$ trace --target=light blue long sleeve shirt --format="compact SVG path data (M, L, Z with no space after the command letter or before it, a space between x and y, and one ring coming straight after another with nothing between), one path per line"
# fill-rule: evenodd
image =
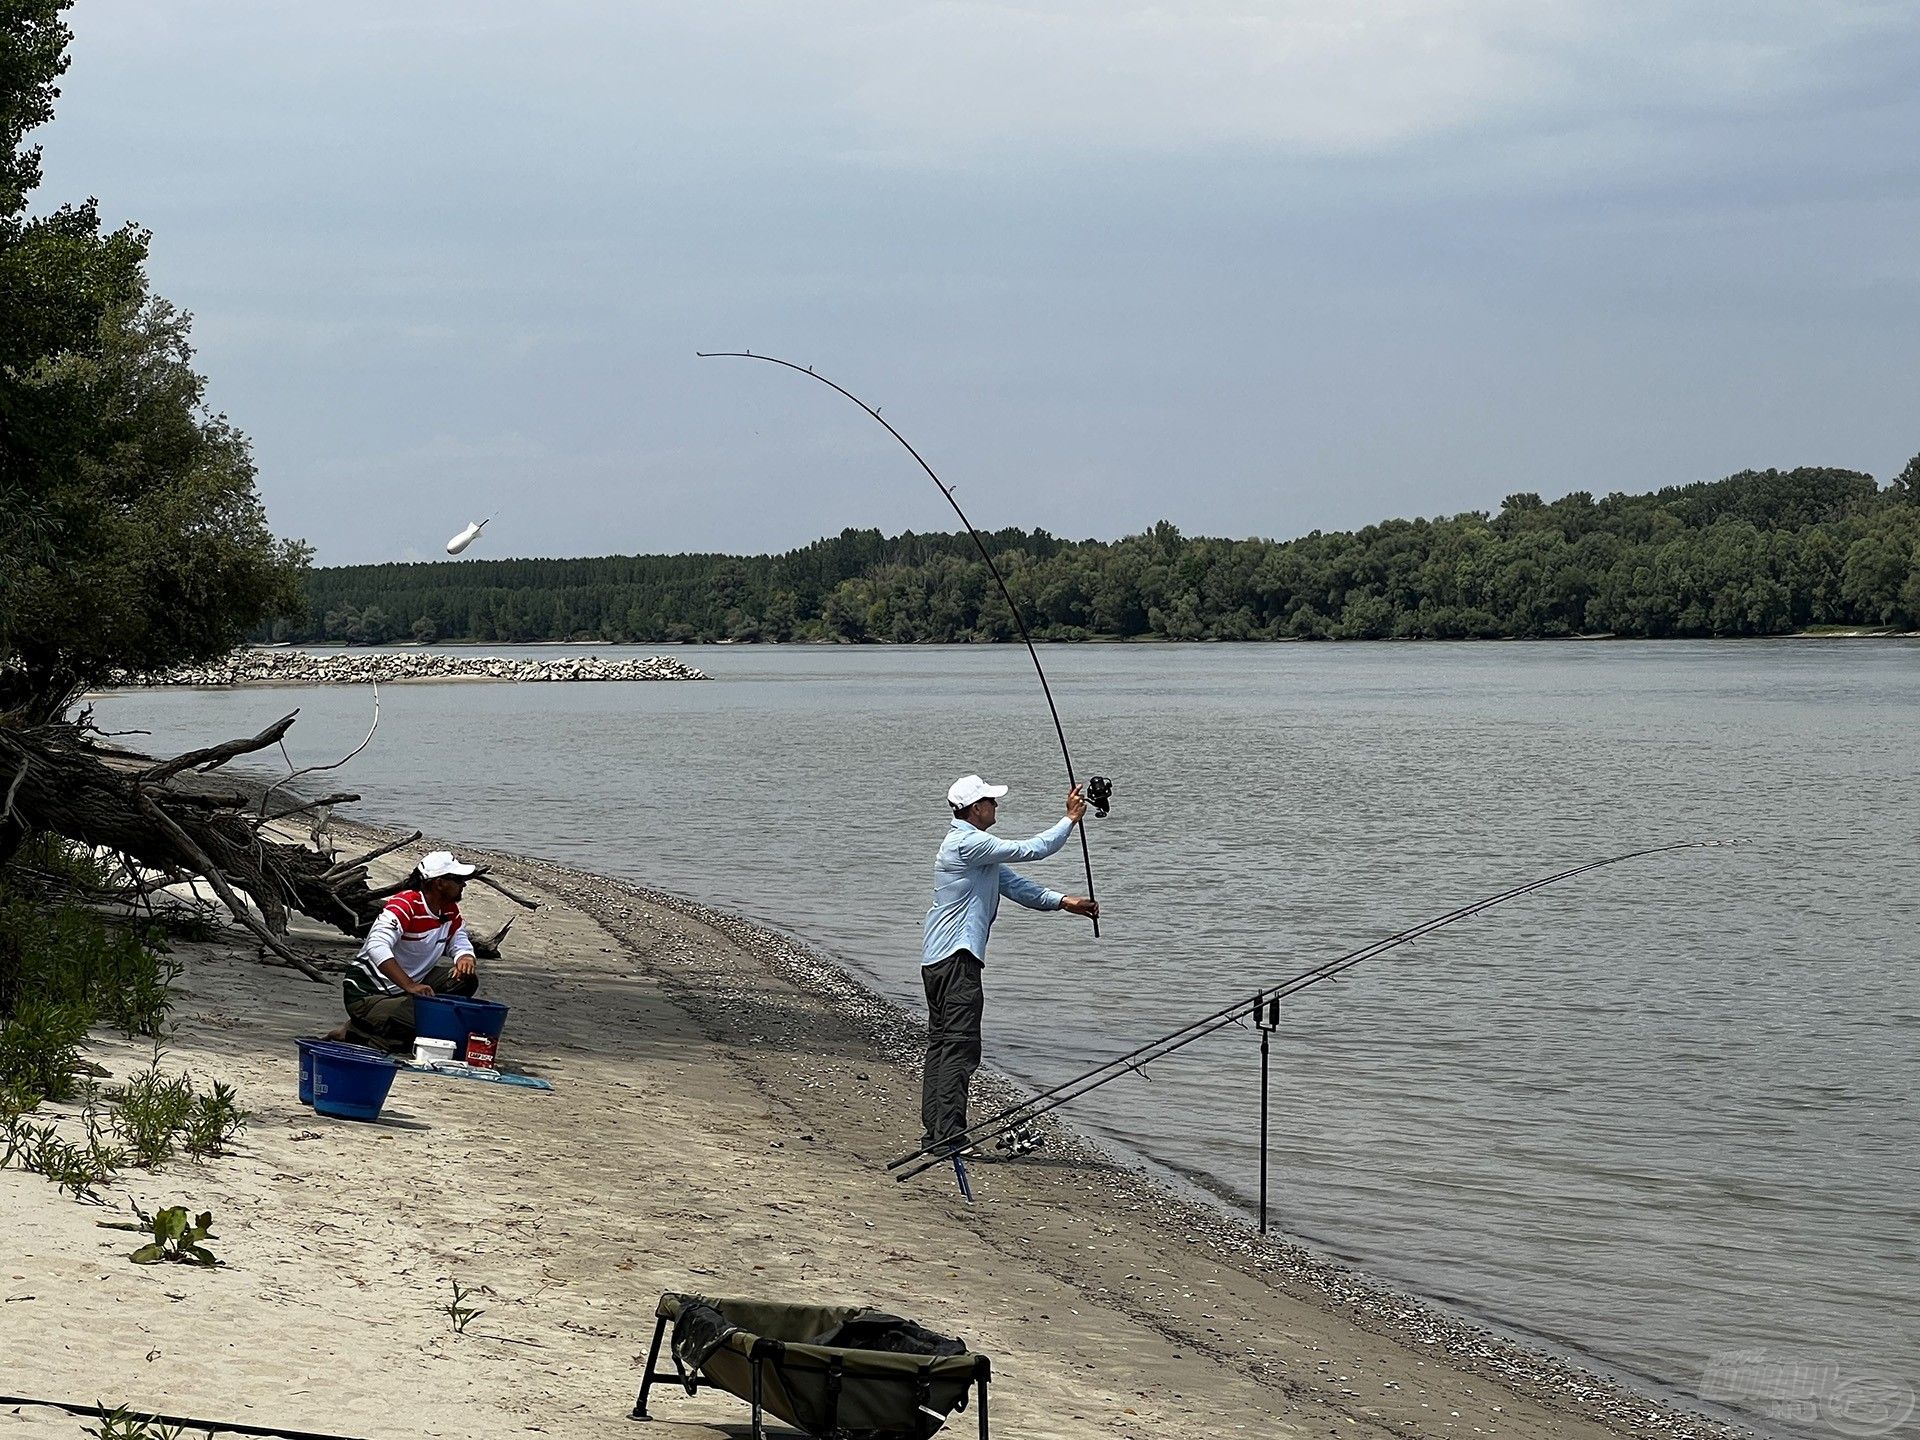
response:
M922 966L936 964L963 948L984 962L988 937L1002 894L1028 909L1060 910L1064 896L1007 868L1010 863L1041 859L1053 855L1066 843L1074 823L1064 817L1051 828L1025 841L1000 840L964 821L955 818L939 850L934 867L934 899L925 921Z

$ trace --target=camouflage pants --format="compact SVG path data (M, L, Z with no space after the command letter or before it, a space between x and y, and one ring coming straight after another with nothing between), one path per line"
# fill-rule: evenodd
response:
M414 999L410 994L346 998L350 1038L395 1053L410 1053L415 1036ZM434 967L422 980L437 994L470 997L476 993L478 986L477 970L459 979L454 979L450 963Z

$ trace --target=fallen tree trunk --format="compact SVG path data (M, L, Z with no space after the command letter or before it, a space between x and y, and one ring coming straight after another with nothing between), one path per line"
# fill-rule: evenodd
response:
M285 942L291 910L355 936L363 936L395 887L371 888L367 865L391 846L344 864L287 837L274 825L306 811L359 799L357 795L335 794L300 805L279 797L263 816L259 791L201 783L200 778L241 757L277 745L297 716L297 710L256 735L157 762L100 744L89 718L0 728L0 828L17 836L45 832L122 856L130 872L147 871L182 881L204 879L241 924L253 931L266 948L316 981L325 977Z

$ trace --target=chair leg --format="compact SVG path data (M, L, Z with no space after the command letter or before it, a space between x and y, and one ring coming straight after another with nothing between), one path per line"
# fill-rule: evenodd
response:
M752 1418L751 1434L754 1440L766 1440L764 1422L762 1392L762 1362L756 1356L751 1363L751 1396Z
M656 1373L655 1369L668 1319L662 1315L658 1320L650 1348L640 1390L630 1418L640 1420L652 1420L647 1408L648 1395Z
M986 1374L980 1374L977 1380L978 1433L981 1440L989 1440L988 1395L988 1380Z

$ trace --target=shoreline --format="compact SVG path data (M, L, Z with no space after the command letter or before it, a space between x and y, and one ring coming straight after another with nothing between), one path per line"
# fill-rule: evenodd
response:
M996 1361L995 1417L1017 1436L1292 1434L1726 1437L1744 1433L1507 1338L1447 1308L1393 1291L1306 1247L1270 1237L1114 1157L1063 1125L1023 1160L976 1167L972 1208L939 1170L900 1185L881 1166L914 1141L922 1027L825 955L763 924L643 885L529 857L467 849L543 906L521 917L482 989L515 1005L502 1056L554 1080L551 1096L402 1078L391 1126L324 1121L293 1102L291 1042L338 1011L338 991L259 964L235 937L190 945L174 1052L197 1071L225 1071L257 1118L237 1158L129 1178L126 1188L153 1201L188 1186L217 1213L231 1271L158 1275L102 1257L94 1216L36 1177L0 1170L0 1221L26 1236L27 1253L9 1267L0 1338L42 1342L45 1398L126 1400L136 1407L366 1435L519 1434L564 1422L570 1434L621 1436L660 1289L872 1302L969 1337ZM738 1402L668 1389L654 1408L666 1436L717 1436L746 1418ZM488 1334L455 1338L442 1317L446 1273L490 1287ZM329 1385L285 1392L286 1361L251 1340L284 1332L317 1349L296 1373L330 1375ZM353 943L303 925L300 948L338 963ZM396 1380L450 1408L423 1426L418 1406L389 1403ZM478 927L493 929L510 908L490 891L467 900ZM1018 1088L983 1070L979 1112ZM26 1433L79 1435L81 1421L38 1417ZM337 822L345 847L395 833ZM381 1318L373 1347L360 1332L370 1298ZM161 1385L148 1350L175 1365Z
M670 656L656 654L633 660L608 660L593 654L577 659L514 659L493 655L444 655L405 645L323 645L317 651L281 642L245 645L221 661L150 675L115 674L84 692L86 696L149 689L218 690L323 686L552 683L622 683L711 679L707 674ZM1199 645L1212 647L1317 644L1454 645L1647 643L1725 641L1760 644L1792 641L1915 640L1920 632L1891 629L1827 628L1768 636L1682 637L1624 637L1609 633L1482 639L1438 639L1387 637L1377 641L1319 640L1279 637L1254 640L1175 640L1152 636L1063 639L1036 638L1035 644L1068 646ZM987 641L919 642L899 646L888 642L695 640L675 643L702 648L882 650L960 648L1019 643ZM609 648L645 649L643 643L541 640L509 643L511 649L591 650ZM432 649L476 648L503 642L436 641Z
M1920 631L1888 626L1823 626L1767 635L1622 635L1616 632L1584 632L1547 636L1438 637L1386 636L1370 639L1282 636L1182 639L1157 635L1033 636L1033 644L1055 646L1191 645L1214 646L1327 645L1496 645L1503 644L1719 642L1763 643L1793 640L1920 639ZM805 639L771 640L719 638L710 640L691 638L665 642L673 646L702 648L921 649L1023 645L1018 638L1003 640L975 639L897 642L886 640ZM428 649L465 649L491 646L512 649L643 649L663 642L646 640L548 639L513 641L449 638L432 641ZM238 653L304 653L315 650L344 655L411 654L424 648L407 641L357 645L341 641L315 641L248 642Z
M1743 1417L1713 1414L1670 1382L1625 1371L1624 1378L1602 1373L1608 1362L1553 1343L1551 1338L1450 1302L1395 1287L1366 1273L1360 1260L1335 1256L1273 1227L1264 1238L1233 1197L1208 1185L1205 1179L1132 1151L1117 1153L1055 1113L1031 1123L1047 1140L1034 1154L1049 1166L1063 1160L1085 1167L1113 1203L1137 1212L1147 1209L1231 1266L1324 1306L1386 1339L1434 1350L1464 1370L1569 1398L1621 1433L1729 1438L1754 1433ZM861 1030L880 1055L914 1073L911 1100L917 1106L917 1069L925 1041L925 1023L873 990L849 968L794 935L689 897L511 852L484 852L487 858L563 886L597 887L679 913L735 935L784 978L827 997L840 1020ZM985 1063L974 1080L972 1113L978 1117L1028 1097L1029 1087ZM623 908L610 895L576 894L575 901L611 929L619 929ZM902 1111L896 1152L913 1148L918 1117ZM937 1168L913 1182L953 1188L951 1178ZM993 1163L988 1175L998 1180L1023 1167L1019 1161ZM978 1194L983 1166L970 1171ZM1191 1335L1167 1337L1201 1348Z

